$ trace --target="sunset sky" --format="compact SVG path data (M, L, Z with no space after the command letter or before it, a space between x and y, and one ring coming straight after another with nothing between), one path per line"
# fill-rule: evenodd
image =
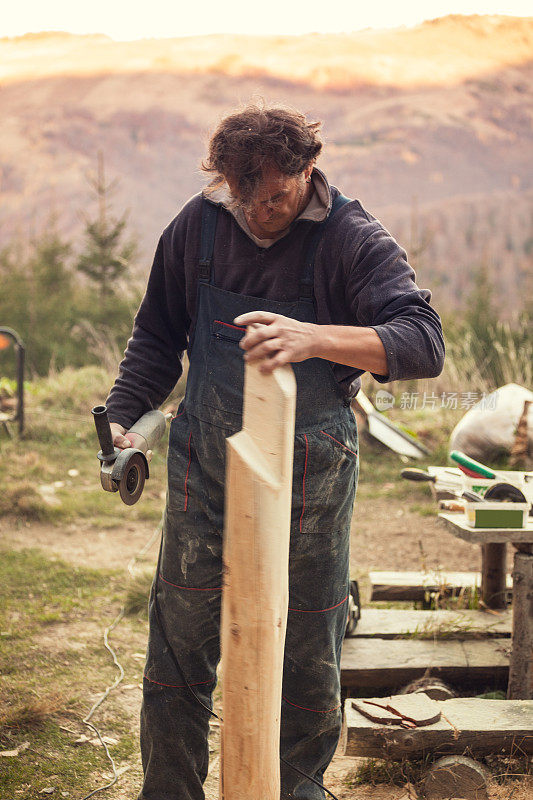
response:
M423 20L451 14L502 14L520 16L531 15L531 0L407 0L403 3L393 0L375 0L369 4L353 0L336 0L332 3L316 0L289 3L285 0L273 0L263 3L252 0L209 0L188 4L173 0L155 0L139 3L134 0L92 0L88 3L79 4L68 0L18 0L3 10L0 26L0 36L15 36L45 30L60 30L75 33L104 33L119 41L149 37L174 37L218 33L285 34L348 32L370 27L377 28L411 26Z

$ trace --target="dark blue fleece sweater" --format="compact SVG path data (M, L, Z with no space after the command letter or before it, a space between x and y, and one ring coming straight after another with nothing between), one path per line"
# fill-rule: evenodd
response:
M314 291L318 324L372 326L381 338L387 355L388 375L374 375L378 382L433 377L441 372L444 359L444 343L439 316L429 304L431 293L418 287L404 251L380 223L362 207L359 201L353 200L338 211L325 233L316 253ZM202 197L196 194L164 231L158 244L145 295L135 318L133 330L115 383L107 401L110 419L128 428L146 411L159 406L171 391L182 373L182 358L195 322ZM303 259L310 233L316 223L306 220L296 220L288 234L267 248L256 245L239 226L232 214L222 207L219 215L213 260L215 284L224 290L280 301L296 301ZM335 374L347 397L354 396L359 389L362 370L335 364ZM339 190L330 186L330 205Z

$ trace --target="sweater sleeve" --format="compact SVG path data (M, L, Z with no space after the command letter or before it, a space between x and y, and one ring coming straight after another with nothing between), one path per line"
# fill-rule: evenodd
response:
M183 244L175 230L171 232L169 227L159 240L144 297L135 317L132 334L119 367L119 374L106 402L110 421L117 422L128 429L146 411L159 407L174 387L182 372L183 353L187 346L189 320L186 309L183 257Z
M359 246L351 264L347 282L347 291L350 311L357 324L373 328L379 336L385 348L388 367L388 375L372 375L379 382L436 377L443 369L445 348L440 318L430 305L431 293L416 286L414 271L407 261L406 253L386 230L376 221L372 220L371 231Z

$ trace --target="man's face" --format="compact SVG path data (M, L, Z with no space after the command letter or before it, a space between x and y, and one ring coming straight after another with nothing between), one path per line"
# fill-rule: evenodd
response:
M249 201L243 202L242 207L251 231L259 238L273 238L284 232L301 212L309 200L309 190L311 185L308 181L312 171L312 164L304 172L296 176L288 176L272 166L264 168L261 180L254 197ZM232 195L236 201L240 202L237 183L228 177L227 182Z

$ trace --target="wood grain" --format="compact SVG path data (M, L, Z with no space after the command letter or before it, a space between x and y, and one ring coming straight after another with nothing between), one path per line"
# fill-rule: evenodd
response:
M280 792L279 744L283 658L288 602L288 569L296 383L292 369L286 366L265 377L255 365L247 365L245 375L243 429L227 440L226 502L224 544L224 577L221 637L224 676L222 694L223 706L222 749L220 795L223 800L279 800Z

